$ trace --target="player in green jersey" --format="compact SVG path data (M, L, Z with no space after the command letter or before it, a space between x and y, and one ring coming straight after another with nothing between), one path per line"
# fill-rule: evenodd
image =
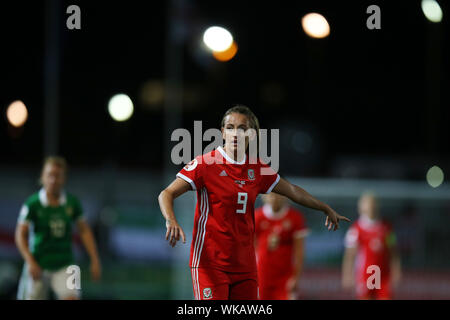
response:
M66 269L74 263L72 248L72 225L76 224L82 241L90 257L91 263L91 275L94 281L99 280L101 273L101 267L93 234L83 215L81 204L77 198L64 191L67 167L65 159L58 157L48 157L44 163L41 176L42 189L28 198L22 207L17 224L15 237L17 246L25 262L23 273L19 284L18 299L47 299L50 287L58 299L75 300L80 298L80 289L70 283L69 277L73 274Z

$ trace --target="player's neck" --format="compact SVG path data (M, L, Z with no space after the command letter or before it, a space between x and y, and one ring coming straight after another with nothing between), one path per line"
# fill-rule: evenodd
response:
M223 147L223 148L226 154L234 161L238 163L240 163L244 160L245 156L245 153L239 155L237 150L232 151L228 151L226 147L227 146Z
M61 191L52 193L46 190L46 193L49 205L52 206L58 206L59 204L59 200L61 195Z
M361 221L363 221L365 223L370 224L374 224L378 222L379 220L377 216L374 216L370 217L366 215L361 215L360 217Z

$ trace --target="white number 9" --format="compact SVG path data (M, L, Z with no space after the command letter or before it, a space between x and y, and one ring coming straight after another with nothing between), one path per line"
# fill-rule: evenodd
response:
M237 209L236 212L237 213L241 213L245 214L246 212L246 207L247 203L248 195L247 193L239 192L238 195L237 203L240 204L244 205L243 206L241 209Z

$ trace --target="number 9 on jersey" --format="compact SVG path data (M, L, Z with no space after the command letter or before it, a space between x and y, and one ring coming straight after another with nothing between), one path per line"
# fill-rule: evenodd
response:
M242 207L237 209L236 212L237 213L245 214L246 212L246 208L247 204L248 194L243 192L240 192L238 193L237 204L242 205Z

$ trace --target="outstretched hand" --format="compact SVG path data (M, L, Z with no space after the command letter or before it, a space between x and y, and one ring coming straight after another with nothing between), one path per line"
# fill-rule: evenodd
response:
M171 220L166 220L166 226L167 230L165 239L168 240L170 245L173 247L176 245L177 241L179 241L181 236L183 243L186 243L186 239L185 234L183 230L179 224L175 221Z
M339 221L342 220L349 222L352 221L348 218L340 215L331 208L329 206L328 209L325 211L324 212L327 216L325 223L325 226L329 228L327 229L330 230L336 231L339 227Z

